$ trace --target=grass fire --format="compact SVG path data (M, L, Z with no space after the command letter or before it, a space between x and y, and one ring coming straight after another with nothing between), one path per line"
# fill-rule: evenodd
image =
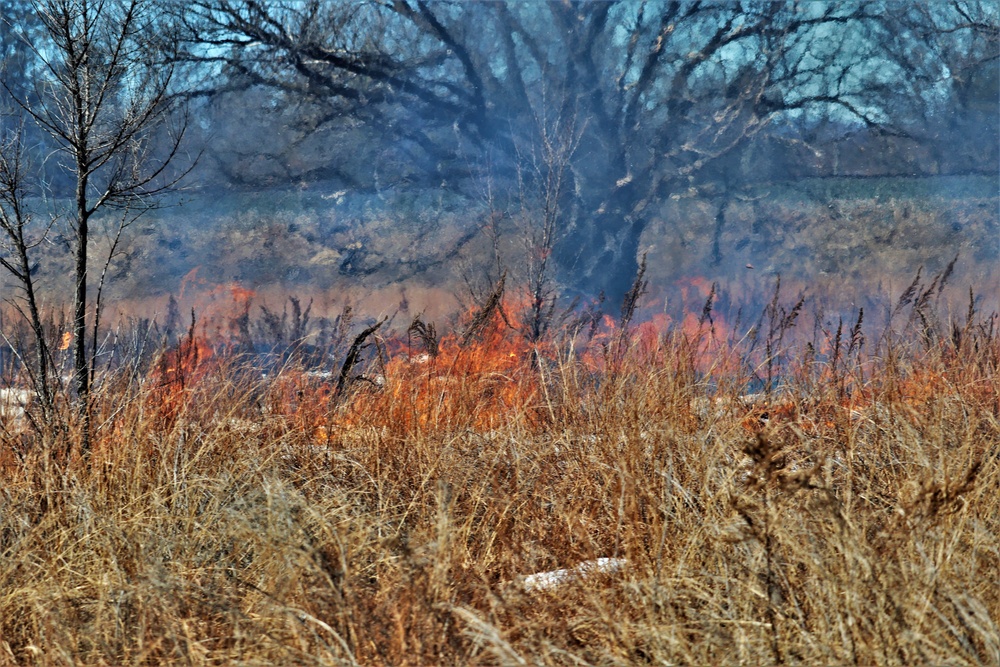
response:
M90 449L81 454L78 416L69 393L55 392L56 420L46 423L18 374L8 372L0 406L2 566L0 570L0 661L7 663L491 664L642 663L981 664L998 660L1000 417L996 317L976 310L945 318L935 282L916 284L877 326L863 313L833 329L803 327L803 301L775 295L759 317L740 324L717 313L714 287L701 309L673 317L625 308L617 319L580 308L536 341L527 332L528 300L499 286L443 330L422 319L317 317L296 298L290 314L253 306L255 294L225 287L200 296L203 310L171 344L135 346L144 333L121 325L94 393Z
M1000 665L1000 4L994 0L911 1L491 0L0 0L0 665L630 666L635 665Z

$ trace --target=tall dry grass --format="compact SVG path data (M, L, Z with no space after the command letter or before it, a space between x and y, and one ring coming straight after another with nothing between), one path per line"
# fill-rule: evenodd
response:
M383 383L357 382L351 394L333 395L328 385L291 364L264 384L236 363L214 356L181 384L152 365L140 378L108 378L96 398L92 452L87 461L64 454L76 435L72 425L42 437L9 419L4 422L0 500L0 664L513 665L754 664L969 665L1000 664L1000 411L997 378L1000 341L989 320L968 321L934 337L913 321L851 346L849 324L809 345L784 344L772 394L745 395L767 361L746 338L709 344L708 324L594 337L569 336L534 351L500 318L463 343L459 335L442 341L435 357L397 353L382 363ZM577 570L549 588L524 585L524 575L576 566L598 558L621 558L617 571Z

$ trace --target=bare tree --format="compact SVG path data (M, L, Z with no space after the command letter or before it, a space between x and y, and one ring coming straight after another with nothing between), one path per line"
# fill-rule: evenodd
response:
M553 252L564 233L563 223L567 216L562 207L572 203L565 190L571 181L570 167L573 155L582 132L577 126L575 118L539 119L540 139L537 145L528 145L518 160L517 227L523 243L524 268L529 300L524 335L531 343L540 342L552 324L557 304L558 290L553 273Z
M29 97L4 85L26 116L51 137L59 164L73 179L72 203L51 213L54 217L68 221L74 242L72 346L75 390L82 429L82 450L89 449L91 385L94 378L101 305L100 298L108 264L118 249L122 233L140 215L156 205L155 196L176 182L177 174L171 167L179 153L184 124L173 128L172 66L151 48L158 23L156 8L149 0L45 0L34 6L41 28L41 36L28 44L40 71ZM115 213L109 224L110 249L95 291L88 283L93 224L100 212ZM15 217L8 234L18 255L31 251L28 238L16 236L23 228ZM3 265L20 280L24 277L22 259ZM18 171L18 180L31 177ZM19 191L11 182L10 194Z
M990 0L953 0L939 3L907 3L897 7L893 18L900 27L899 34L920 35L919 44L914 48L896 48L891 50L907 76L902 80L910 99L929 98L925 108L914 109L906 125L907 133L914 142L927 147L933 156L936 169L950 173L973 172L994 176L1000 164L1000 115L997 110L1000 97L1000 6Z
M925 41L919 33L898 29L892 2L712 2L697 0L574 1L466 3L388 0L367 3L310 1L293 3L240 0L197 0L176 4L178 36L184 59L220 76L200 92L267 87L286 108L309 99L309 123L318 131L351 120L369 127L386 156L424 166L428 184L446 182L452 187L478 177L476 165L488 164L494 176L515 183L526 144L543 145L546 131L538 119L578 117L581 129L568 165L553 260L583 288L619 299L627 291L637 270L640 238L661 200L672 197L719 197L755 174L742 159L759 138L794 142L801 129L823 122L881 132L895 133L899 82L940 68L934 59L906 64L892 52L908 52ZM917 91L908 93L915 105L924 103Z
M7 300L27 321L31 331L33 352L31 360L24 360L22 347L9 339L7 333L0 332L4 342L20 359L22 366L27 369L32 388L40 404L43 424L50 425L54 422L54 406L52 376L53 365L43 322L42 313L34 279L34 268L30 254L44 238L48 228L36 229L32 222L32 215L26 206L27 192L26 153L22 144L23 132L20 128L11 128L0 139L0 239L0 266L8 272L22 292L19 299Z

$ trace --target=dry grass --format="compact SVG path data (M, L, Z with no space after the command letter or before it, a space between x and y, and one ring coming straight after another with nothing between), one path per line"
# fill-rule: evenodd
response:
M416 358L399 351L383 366L384 387L360 381L352 394L339 396L291 365L265 386L216 356L181 386L153 366L142 382L105 381L95 407L98 428L89 460L60 458L74 427L43 437L5 422L0 499L0 664L222 664L509 665L754 664L971 665L1000 663L1000 409L996 374L1000 344L988 322L936 340L912 326L847 349L832 364L830 350L793 346L781 356L783 389L771 397L742 397L759 356L729 341L704 354L705 335L691 330L637 331L622 354L599 333L585 350L585 335L553 342L534 355L519 334L497 320L473 341L443 336L437 356ZM613 573L584 568L552 588L524 585L524 575L574 566L599 558L625 559Z

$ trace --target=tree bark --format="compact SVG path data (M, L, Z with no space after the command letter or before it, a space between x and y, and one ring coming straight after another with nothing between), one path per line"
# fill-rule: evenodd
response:
M629 220L611 213L603 213L586 222L582 229L572 232L560 241L561 250L557 255L561 269L570 278L566 282L587 296L593 297L602 294L612 307L618 307L631 287L639 268L639 250L642 234L646 226L646 218L639 217Z
M81 451L85 455L89 452L90 444L90 375L86 347L87 275L88 258L89 216L86 197L87 179L86 164L78 164L78 179L76 191L77 241L75 271L74 317L73 324L74 362L74 380L77 396L77 405L81 426Z

